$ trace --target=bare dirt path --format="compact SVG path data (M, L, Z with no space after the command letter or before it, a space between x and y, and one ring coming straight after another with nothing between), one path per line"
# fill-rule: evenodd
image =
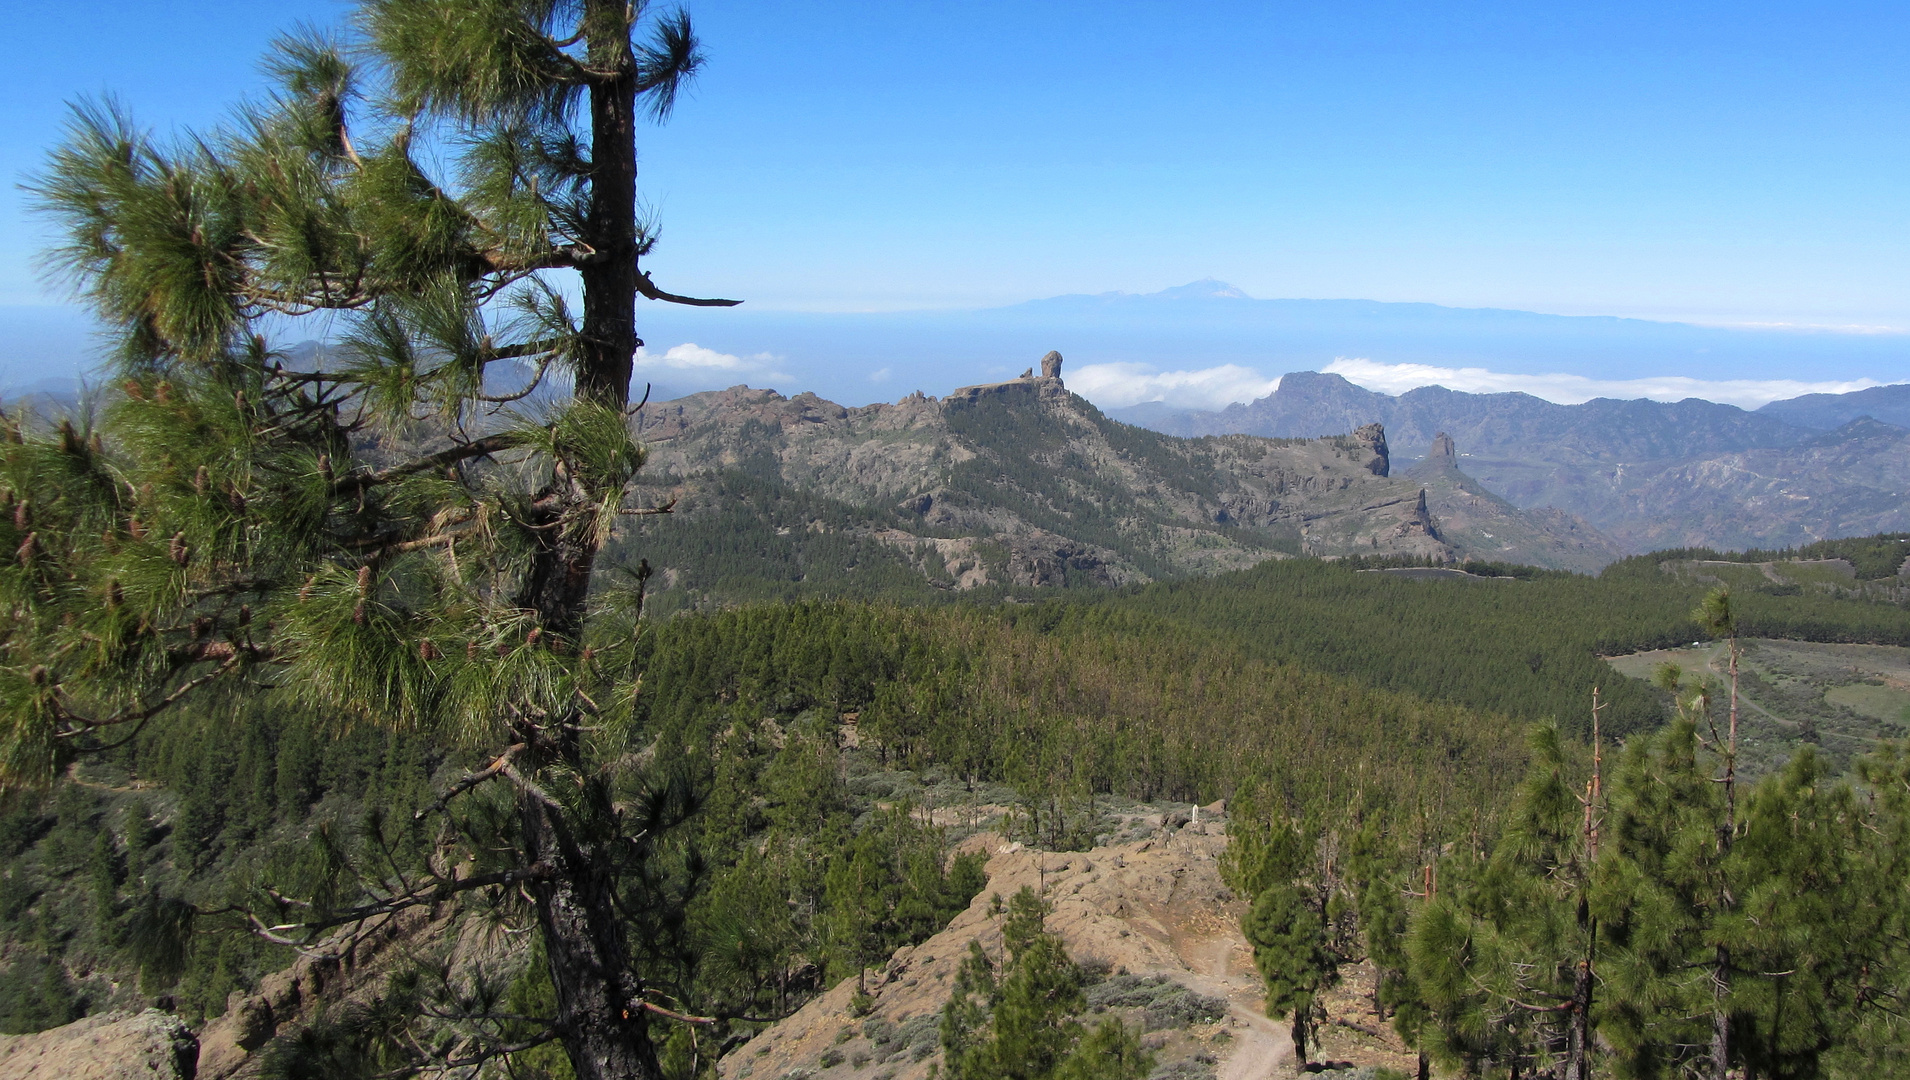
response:
M1179 943L1190 970L1180 978L1191 989L1227 1000L1231 1006L1232 1031L1235 1037L1233 1048L1223 1059L1218 1070L1218 1080L1272 1080L1293 1074L1295 1053L1289 1029L1265 1016L1258 977L1238 937L1214 936L1209 938ZM1239 970L1244 959L1248 971L1244 973Z

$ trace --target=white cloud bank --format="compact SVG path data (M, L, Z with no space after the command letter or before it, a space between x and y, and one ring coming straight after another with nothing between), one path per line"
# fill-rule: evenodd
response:
M726 387L741 382L788 381L790 376L775 367L780 358L768 352L744 356L724 353L692 343L682 343L659 353L640 347L635 356L637 380L660 378L672 384L699 389Z
M1693 397L1754 410L1765 403L1812 393L1842 394L1882 384L1869 379L1808 382L1797 380L1701 380L1678 375L1626 380L1603 380L1562 373L1528 375L1498 372L1482 368L1449 368L1418 364L1387 364L1359 358L1340 358L1325 366L1322 371L1339 375L1360 386L1394 396L1422 386L1436 385L1471 393L1523 392L1559 404L1574 404L1597 398L1633 399L1642 398L1671 402Z
M1753 409L1769 402L1812 393L1846 393L1882 384L1872 379L1833 381L1769 380L1707 380L1676 376L1621 380L1604 380L1562 373L1528 375L1493 371L1485 368L1453 368L1407 363L1388 364L1361 358L1339 358L1321 369L1368 389L1395 396L1419 387L1436 385L1469 393L1523 392L1559 404L1577 404L1594 398L1647 399L1672 402L1691 397ZM1218 410L1231 403L1251 401L1272 394L1281 380L1234 363L1196 370L1161 371L1145 364L1125 362L1086 365L1066 375L1069 387L1103 408L1119 408L1147 402L1160 402L1179 408Z
M1278 377L1270 379L1253 369L1231 364L1190 371L1159 371L1147 365L1130 362L1088 364L1065 374L1068 387L1103 408L1117 408L1158 400L1177 407L1215 410L1237 401L1248 401L1271 394L1279 383Z

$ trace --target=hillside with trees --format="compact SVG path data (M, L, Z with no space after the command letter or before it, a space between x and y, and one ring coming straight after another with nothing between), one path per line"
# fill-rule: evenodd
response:
M668 293L642 266L658 239L635 194L639 124L666 119L705 60L688 15L605 1L366 0L347 34L297 33L266 58L278 90L222 128L161 140L113 105L83 105L30 191L59 233L54 258L113 337L114 360L94 411L0 414L0 797L0 1024L10 1036L148 1006L184 1025L173 1075L701 1080L745 1072L752 1038L829 995L868 1015L872 971L985 910L1002 948L962 961L936 1022L913 1016L906 1052L952 1076L1140 1080L1153 1035L1215 1022L1208 1002L1090 967L1050 936L1047 860L1179 828L1169 804L1228 805L1226 881L1265 996L1303 1056L1340 967L1363 957L1394 1035L1454 1074L1851 1076L1903 1056L1905 754L1886 740L1839 772L1807 746L1751 764L1740 745L1743 638L1910 645L1910 612L1883 587L1823 587L1703 553L1620 561L1595 577L1514 564L1456 542L1503 519L1568 566L1596 545L1443 476L1470 516L1444 540L1420 479L1393 475L1378 427L1311 440L1173 439L1112 421L1065 390L1058 371L864 411L744 389L654 408L631 394L639 299L714 308L734 301ZM1707 638L1725 651L1726 675L1664 667L1650 684L1617 676L1604 656ZM1032 889L987 897L988 845L1036 854ZM319 354L278 351L270 335L311 315L336 320L338 345ZM1866 584L1890 548L1877 539L1826 551ZM893 1048L903 1032L864 1026L855 1038Z

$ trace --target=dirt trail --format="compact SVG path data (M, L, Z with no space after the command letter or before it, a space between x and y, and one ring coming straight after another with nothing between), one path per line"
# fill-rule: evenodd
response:
M1119 973L1166 976L1198 992L1228 1001L1231 1014L1225 1021L1146 1036L1163 1062L1198 1056L1213 1063L1221 1080L1264 1080L1293 1075L1293 1048L1285 1026L1263 1017L1259 978L1238 928L1242 907L1219 878L1217 859L1225 844L1222 825L1203 811L1204 822L1150 839L1071 853L1033 852L988 833L965 843L990 852L988 886L948 928L917 947L898 950L884 969L871 971L868 988L874 1009L859 1019L848 1012L854 980L836 987L722 1060L724 1080L772 1080L795 1073L825 1080L886 1076L893 1080L921 1080L940 1056L933 1027L961 958L974 940L993 955L1000 953L1002 917L993 913L992 896L1008 897L1026 884L1042 892L1054 908L1047 922L1075 959Z
M1251 949L1238 932L1188 936L1176 942L1177 951L1189 968L1177 980L1200 993L1225 999L1230 1003L1233 1047L1218 1068L1218 1080L1268 1080L1293 1073L1295 1054L1289 1026L1266 1018L1258 973L1253 965Z

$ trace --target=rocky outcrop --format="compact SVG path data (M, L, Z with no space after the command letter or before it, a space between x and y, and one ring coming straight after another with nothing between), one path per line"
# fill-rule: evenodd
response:
M155 1008L138 1013L112 1012L92 1016L61 1027L29 1035L0 1038L0 1080L195 1080L199 1050L198 1040L178 1017Z
M1043 378L1060 379L1063 357L1059 352L1051 350L1043 356L1040 362L1041 374Z
M1380 477L1388 476L1390 471L1390 461L1384 428L1380 423L1370 423L1353 430L1353 436L1372 456L1363 464L1367 470Z
M1910 485L1903 462L1910 459L1910 384L1873 388L1846 395L1809 395L1752 411L1696 399L1674 402L1598 399L1574 405L1557 404L1521 393L1473 394L1425 386L1395 397L1358 387L1337 375L1301 371L1284 375L1273 395L1217 412L1116 410L1112 414L1166 433L1186 436L1238 432L1274 437L1312 437L1379 421L1399 447L1434 445L1424 464L1455 460L1444 440L1467 443L1466 474L1512 504L1549 519L1555 506L1632 552L1679 546L1778 548L1828 538L1910 529ZM1437 514L1440 491L1430 493Z
M1440 540L1438 528L1428 507L1426 489L1420 488L1415 509L1410 519L1402 523L1402 535L1424 535Z
M276 1036L287 1034L310 1017L322 1003L333 1004L361 995L381 993L389 970L414 945L447 930L449 917L435 918L426 909L415 909L376 921L338 956L303 956L287 969L263 977L253 993L233 992L224 1013L204 1028L197 1050L198 1080L226 1080L256 1075L259 1063L257 1052Z
M1621 545L1581 519L1552 507L1520 510L1459 468L1455 441L1443 431L1434 437L1428 456L1408 469L1405 476L1421 484L1421 505L1429 514L1435 536L1471 557L1495 562L1526 563L1580 571L1593 571L1625 554Z

